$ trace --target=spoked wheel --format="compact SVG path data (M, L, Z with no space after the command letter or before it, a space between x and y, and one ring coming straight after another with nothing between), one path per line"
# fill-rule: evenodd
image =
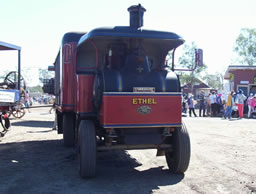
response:
M64 113L63 116L63 126L62 124L63 130L63 136L64 144L66 147L70 147L74 146L75 142L75 119L73 114L71 113Z
M94 121L87 120L83 120L80 122L79 129L79 133L78 138L79 144L79 148L80 172L80 176L83 178L88 178L95 177L96 173L96 139L95 126L93 122Z
M167 163L170 171L174 173L184 173L187 169L189 165L190 157L190 140L189 135L187 131L186 127L183 123L183 126L180 128L176 128L174 133L172 137L171 137L173 148L173 150L171 151L166 151L165 154Z
M16 118L20 118L19 119L23 117L25 114L26 113L24 107L23 109L21 105L17 105L19 106L14 107L12 111L12 115Z
M13 89L17 88L18 80L18 72L14 71L12 71L8 73L5 78L4 81L8 86L9 87ZM20 77L20 88L25 91L26 89L26 84L24 79L22 75Z

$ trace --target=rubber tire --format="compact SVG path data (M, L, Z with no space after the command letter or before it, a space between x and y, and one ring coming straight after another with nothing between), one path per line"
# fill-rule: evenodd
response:
M64 113L63 116L63 136L64 146L69 147L73 147L75 144L75 118L72 113Z
M18 110L13 110L12 113L13 117L21 119L19 118L22 118L25 114L25 109L16 109ZM20 115L18 114L21 113Z
M173 151L171 152L166 151L165 154L167 163L170 171L174 173L184 173L187 169L189 165L191 152L190 141L189 135L185 125L183 124L184 125L180 128L176 128L174 133L173 134L172 139Z
M55 115L56 113L55 118L57 115L57 121L56 119L57 123L57 133L59 134L63 134L63 114L56 110Z
M91 178L96 176L96 139L95 126L93 122L94 121L86 120L81 120L79 127L79 134L78 138L79 142L79 158L80 166L79 170L81 178Z
M8 117L7 119L3 119L4 121L4 125L6 129L9 129L11 126L10 119Z

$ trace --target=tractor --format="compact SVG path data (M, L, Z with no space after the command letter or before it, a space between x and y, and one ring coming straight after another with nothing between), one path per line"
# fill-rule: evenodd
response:
M18 62L17 71L12 71L7 74L4 78L3 82L0 82L0 122L3 129L3 130L0 131L0 136L5 136L3 135L7 132L11 125L9 117L11 113L15 118L20 118L25 115L24 109L21 108L21 99L25 97L26 84L24 79L21 74L21 70L20 57L21 47L8 43L0 41L0 51L8 51L17 50L18 52Z

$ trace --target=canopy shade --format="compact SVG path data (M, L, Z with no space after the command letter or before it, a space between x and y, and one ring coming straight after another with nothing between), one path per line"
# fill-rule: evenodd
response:
M176 42L176 47L184 43L184 40L178 35L174 33L170 32L155 31L149 30L139 30L128 27L124 27L118 26L119 27L109 28L98 28L93 30L81 37L81 38L78 43L78 47L85 42L90 39L92 39L96 37L104 37L127 38L138 38L147 39L166 40L171 40Z
M20 47L16 45L11 44L4 42L0 41L0 50L21 50L21 47Z

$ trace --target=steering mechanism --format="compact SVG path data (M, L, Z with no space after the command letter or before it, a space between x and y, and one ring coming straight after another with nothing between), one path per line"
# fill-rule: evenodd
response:
M4 79L4 83L6 84L8 88L12 89L16 89L18 86L18 72L14 71L9 72L7 75L6 75ZM20 75L20 87L22 91L22 89L25 90L26 88L26 84L24 79L22 75Z

